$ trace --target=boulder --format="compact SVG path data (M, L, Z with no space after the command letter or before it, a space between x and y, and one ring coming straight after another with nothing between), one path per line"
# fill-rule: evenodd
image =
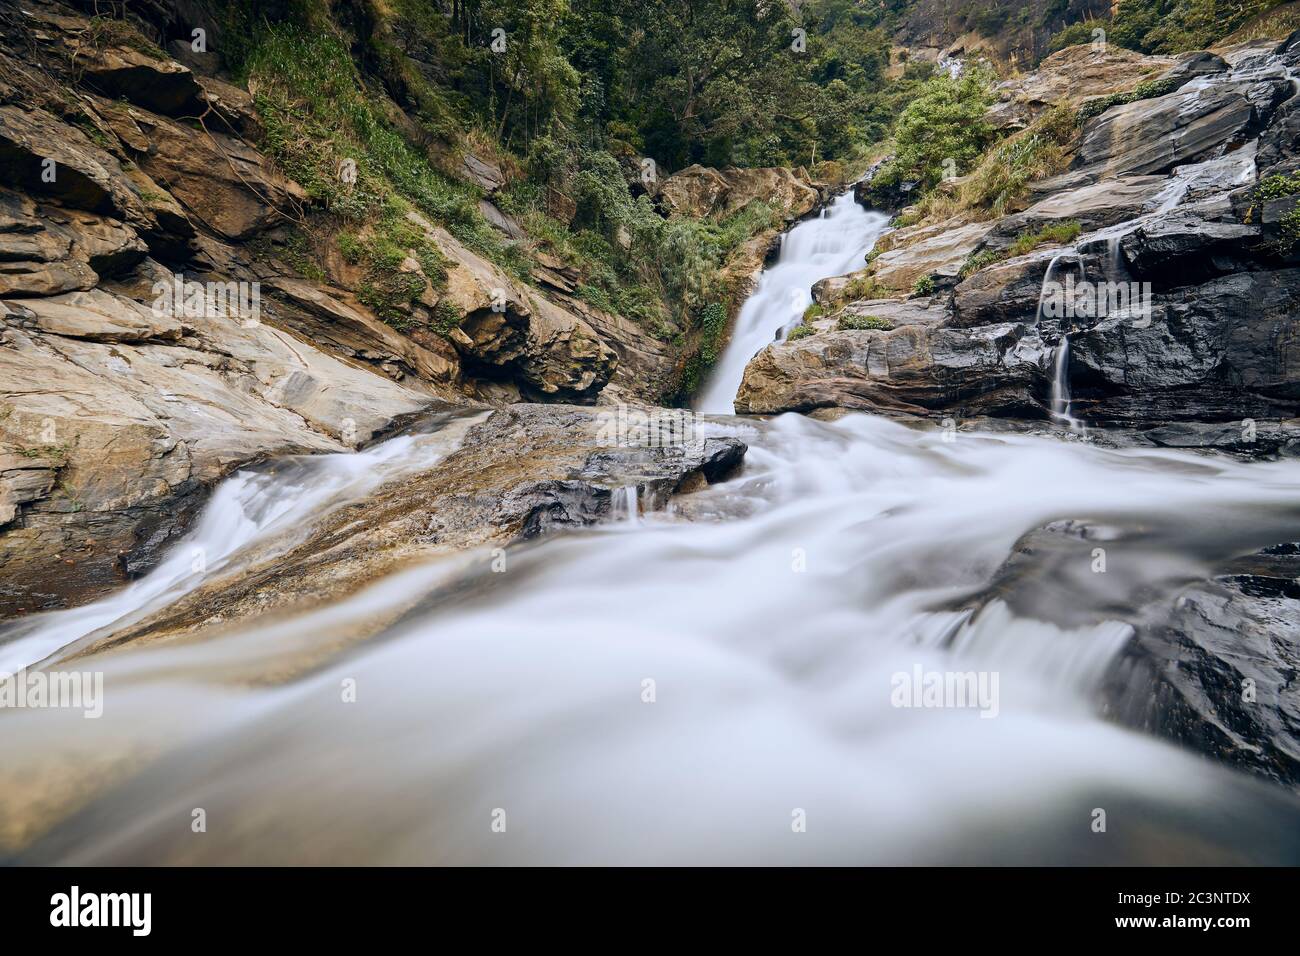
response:
M264 156L235 137L218 131L200 132L155 114L140 114L140 124L152 144L152 150L139 158L140 167L174 196L191 216L228 241L243 241L272 225L285 221L283 211L306 198L300 187L278 174Z
M833 407L923 415L935 409L961 409L963 414L1040 415L1033 392L1042 390L1043 352L1012 352L1026 330L1016 325L989 326L970 330L907 324L892 331L827 332L766 347L749 364L736 400L737 413L765 414Z
M821 200L821 196L802 169L796 171L783 167L744 169L728 167L721 171L696 164L665 179L660 183L656 198L669 213L697 218L721 218L737 212L755 200L765 202L780 210L785 219L796 219L812 211Z
M899 249L897 242L887 251L881 253L872 260L871 272L879 282L890 288L901 291L910 291L918 279L926 276L941 280L954 280L968 258L979 248L993 227L987 223L975 223L963 225L950 221L929 228L925 236Z

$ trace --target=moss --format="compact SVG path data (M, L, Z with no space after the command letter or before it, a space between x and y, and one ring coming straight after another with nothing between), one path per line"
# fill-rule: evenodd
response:
M792 330L787 336L786 342L794 342L815 335L817 331L814 326L806 325L800 325Z
M824 307L819 303L814 302L807 307L803 313L802 320L805 323L810 323L823 315L825 311Z

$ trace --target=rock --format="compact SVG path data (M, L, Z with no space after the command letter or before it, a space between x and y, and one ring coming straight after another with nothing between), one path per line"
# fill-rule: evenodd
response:
M1175 65L1175 60L1167 57L1145 56L1109 43L1103 52L1094 51L1090 45L1079 45L1060 50L1044 58L1033 72L1000 82L995 89L999 99L986 113L986 120L997 129L1010 131L1026 127L1050 106L1065 101L1079 102L1086 99L1125 91L1157 76L1162 70Z
M1300 356L1288 347L1300 330L1300 269L1240 273L1173 290L1156 298L1149 325L1141 326L1130 316L1109 317L1072 336L1071 377L1077 407L1091 419L1119 423L1197 420L1205 422L1293 418L1300 395Z
M130 555L150 541L164 542L182 527L210 484L241 464L267 455L336 450L365 440L396 417L427 407L431 399L340 361L265 323L249 326L224 316L198 316L172 321L131 300L100 290L27 301L17 325L8 307L0 356L0 443L39 464L7 478L2 496L13 510L0 550L0 612L84 603L123 583L118 552ZM78 548L89 537L102 544L68 569L58 556Z
M1171 94L1113 107L1088 122L1071 167L1078 172L1056 179L1063 183L1096 181L1106 177L1166 173L1174 167L1205 158L1221 145L1244 141L1249 130L1260 122L1260 113L1251 97L1259 97L1254 87L1262 84L1264 101L1271 105L1291 89L1288 81L1281 77L1258 84L1234 83L1191 84Z
M490 195L502 187L506 181L500 167L468 151L463 154L460 163L460 172L462 176L477 185Z
M220 132L199 132L162 117L141 115L141 124L153 145L151 152L140 157L139 166L173 195L193 217L228 241L240 241L284 220L283 211L306 198L300 187L280 175L261 154L238 139Z
M695 164L668 177L660 183L657 198L670 214L684 215L694 218L703 218L718 215L721 211L730 186L727 180L718 170Z
M147 219L137 198L128 186L120 165L114 157L96 146L79 130L61 122L42 109L27 111L15 106L0 106L0 171L5 185L54 199L67 206L130 221L134 215L138 220Z
M964 414L1039 415L1033 392L1042 387L1042 352L1028 354L1011 351L1026 331L1021 327L1008 325L966 330L908 324L892 331L860 331L828 332L765 347L749 364L736 400L737 413L767 414L830 407L873 410L921 415L935 409L962 409Z
M562 405L514 405L482 418L455 420L445 427L465 429L460 447L426 471L379 489L365 504L365 521L349 508L333 514L309 531L301 545L271 560L252 564L235 579L206 584L150 617L113 635L112 644L150 642L194 631L218 616L230 623L293 606L300 608L334 602L402 566L472 547L505 544L543 535L559 528L585 527L614 517L621 490L634 487L645 511L664 507L673 496L726 476L739 465L747 447L736 438L697 438L691 426L679 442L652 446L623 443L610 425L614 411ZM370 624L377 631L385 622Z
M111 276L129 269L144 258L148 250L135 231L117 220L91 213L65 210L40 204L16 193L0 188L0 296L50 295L92 288L102 276Z
M1034 251L1026 255L998 262L979 270L957 285L953 296L954 325L967 328L1000 322L1017 321L1032 322L1037 314L1044 279L1049 263L1063 251L1059 246Z
M74 292L47 298L30 300L26 306L34 315L32 324L43 332L92 341L117 343L179 340L184 331L181 321L130 300L114 296L100 289L95 290Z
M918 279L926 276L941 280L954 280L968 258L981 244L992 228L989 223L973 223L965 226L949 220L931 227L925 237L900 248L896 244L887 251L881 253L872 260L871 271L876 279L889 288L901 291L910 291Z
M1147 217L1122 234L1118 243L1132 278L1170 285L1185 284L1189 277L1206 278L1240 271L1251 266L1264 241L1261 227L1233 221L1214 221L1210 207L1180 207L1163 215Z
M750 169L726 168L721 171L696 164L670 176L660 183L656 197L668 213L696 218L721 218L737 212L753 201L767 202L780 210L786 219L795 219L812 211L822 198L801 168L796 172L784 167Z
M486 200L481 200L478 205L479 210L490 225L506 235L513 240L519 241L527 238L525 231L513 217L502 212L497 206Z
M1300 565L1296 544L1289 543L1231 562L1211 579L1190 585L1161 607L1150 611L1136 641L1114 667L1105 692L1110 711L1121 722L1159 735L1289 787L1300 785L1300 705L1290 689L1300 660L1300 643L1291 624L1300 612ZM1252 693L1245 693L1246 681L1251 681Z
M409 213L410 220L421 227L449 261L447 285L439 300L462 316L450 340L466 359L482 367L517 375L533 393L546 399L592 400L613 374L618 358L586 322L539 294L530 293L496 266L471 252L442 228L434 226L416 213Z
M298 309L282 310L276 316L291 328L299 330L312 340L341 355L373 365L384 374L395 371L399 380L417 388L435 386L429 390L443 398L450 398L452 393L441 386L456 384L460 378L459 362L454 352L435 351L403 335L381 321L359 303L341 301L347 293L290 277L275 277L267 279L267 285L281 294Z
M154 112L170 116L195 115L203 111L200 101L203 91L190 69L172 60L163 59L130 47L120 46L100 48L84 44L77 52L76 64L88 84L113 99L123 98Z
M1106 180L1057 193L1035 203L1023 211L1000 219L987 237L986 246L991 249L1000 250L1007 248L1022 234L1035 234L1047 226L1076 220L1085 232L1117 224L1154 210L1170 188L1170 180L1161 176L1128 176Z

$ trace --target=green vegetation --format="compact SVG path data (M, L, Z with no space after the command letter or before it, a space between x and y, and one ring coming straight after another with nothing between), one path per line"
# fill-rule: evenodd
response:
M1226 37L1253 18L1279 4L1279 0L1122 0L1113 18L1089 20L1067 26L1052 36L1048 46L1049 52L1080 43L1092 42L1092 29L1104 29L1107 41L1138 52L1166 54L1205 49Z
M872 330L889 331L895 328L893 324L882 318L872 315L859 316L855 315L844 315L837 321L836 331L849 331Z
M914 295L921 296L928 296L934 293L936 286L933 277L929 275L923 275L916 280L912 291Z
M1179 85L1176 79L1152 80L1140 84L1132 90L1113 94L1086 101L1079 109L1078 114L1080 123L1099 115L1112 107L1150 98L1162 96L1174 91Z
M1253 192L1253 196L1256 202L1265 202L1282 197L1300 194L1300 170L1289 174L1283 174L1271 175L1260 181Z
M997 145L988 152L963 186L961 193L961 206L990 218L1005 215L1026 197L1030 182L1061 172L1066 162L1066 152L1077 131L1077 122L1073 111L1068 106L1058 105L1048 110L1026 129Z
M793 329L787 336L786 341L793 342L815 335L817 331L812 325L800 325Z
M894 127L894 157L873 178L871 188L875 192L914 182L921 191L932 189L948 174L959 175L970 168L994 138L994 132L984 119L984 112L992 101L991 78L982 72L973 71L959 79L953 80L945 74L929 77L902 111Z
M698 323L699 332L697 346L685 362L678 387L682 397L691 395L698 389L721 353L728 318L726 308L719 302L707 304L701 311Z
M1027 232L1021 233L1009 247L1000 251L984 249L972 254L963 265L959 273L959 279L963 280L984 268L995 263L1025 255L1044 245L1051 244L1067 244L1076 239L1082 232L1081 224L1074 219L1046 226L1035 233Z

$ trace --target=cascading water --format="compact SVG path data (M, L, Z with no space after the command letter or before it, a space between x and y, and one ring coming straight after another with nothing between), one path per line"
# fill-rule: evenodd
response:
M1300 461L1244 462L1152 448L1123 450L1015 434L943 433L854 413L830 424L791 414L765 421L728 418L695 423L698 436L736 435L750 446L741 475L676 499L672 512L640 515L634 533L572 533L512 547L504 563L471 553L404 568L337 602L270 621L254 619L201 640L125 649L91 658L104 675L106 705L100 720L67 710L0 711L0 764L19 785L0 790L0 861L103 864L162 863L1294 863L1300 860L1300 806L1291 794L1105 718L1099 698L1150 607L1177 602L1181 589L1237 555L1300 537ZM326 491L317 475L267 484L251 503L252 476L222 489L252 526L213 546L230 568L308 513L359 495L407 467L426 468L455 444L448 426L424 452L400 437L363 455L313 460L317 468L348 474ZM855 231L817 268L792 253L816 235L806 230L787 250L791 282L768 274L743 314L769 337L798 311L776 303L859 256L872 237ZM162 576L148 601L131 591L79 611L81 622L53 636L66 617L41 618L11 662L39 659L93 626L104 633L189 586ZM1022 537L1073 520L1094 523L1110 557L1110 573L1096 573L1094 541L1057 561ZM970 675L978 693L965 706L929 705L920 687L931 675ZM365 620L396 621L365 644L346 639ZM635 486L617 495L616 516L630 522L639 508ZM196 837L188 827L194 806L223 823ZM1091 832L1094 807L1108 811L1110 832ZM1147 701L1155 688L1138 682L1128 693ZM729 406L735 384L715 383Z
M783 237L776 263L761 274L756 290L741 307L731 338L696 404L698 411L709 414L731 414L746 367L753 356L793 325L812 302L811 287L821 279L845 274L863 266L865 255L888 226L889 216L861 208L850 190L839 196L817 217L798 224Z
M37 782L8 796L7 815L41 836L14 859L45 863L314 862L429 863L1295 862L1300 809L1282 792L1102 718L1094 697L1133 629L1123 617L1226 555L1299 533L1300 461L1249 464L1153 450L1118 451L1038 437L963 433L955 442L873 416L851 415L831 425L789 414L768 423L701 425L706 434L737 433L752 445L743 475L681 499L677 516L646 516L635 534L576 533L512 551L505 574L434 563L397 574L332 607L205 641L100 656L107 705L99 721L61 710L1 714L0 757L9 778ZM1089 574L1088 561L1036 564L1019 584L994 577L1027 530L1081 515L1105 522L1113 573ZM898 682L944 673L981 674L991 695L969 708L922 707ZM301 667L354 622L415 598L417 608L382 636L322 666ZM39 784L67 772L77 766L78 812ZM187 826L192 807L226 824L195 838ZM1091 807L1107 807L1113 831L1101 839L1089 829ZM806 812L807 832L791 836L793 810ZM499 809L509 821L505 837L489 826ZM340 687L352 682L358 701L340 703ZM267 687L265 673L303 675Z
M0 630L0 675L19 671L104 628L121 628L149 611L174 601L223 571L237 554L264 545L282 553L300 538L310 521L329 509L363 497L384 482L429 468L449 452L475 418L459 418L437 433L399 436L359 453L342 453L281 460L273 470L247 469L230 476L215 490L193 530L171 550L152 572L106 599L80 608L34 615Z
M1061 320L1061 336L1054 353L1050 405L1050 411L1054 418L1066 424L1074 431L1082 431L1082 423L1072 415L1069 381L1069 331L1068 320L1063 316ZM1042 281L1037 309L1036 322L1040 326L1045 313L1045 302L1048 295L1056 294L1055 279L1060 261L1068 255L1078 259L1077 251L1069 250L1057 254L1050 260Z

